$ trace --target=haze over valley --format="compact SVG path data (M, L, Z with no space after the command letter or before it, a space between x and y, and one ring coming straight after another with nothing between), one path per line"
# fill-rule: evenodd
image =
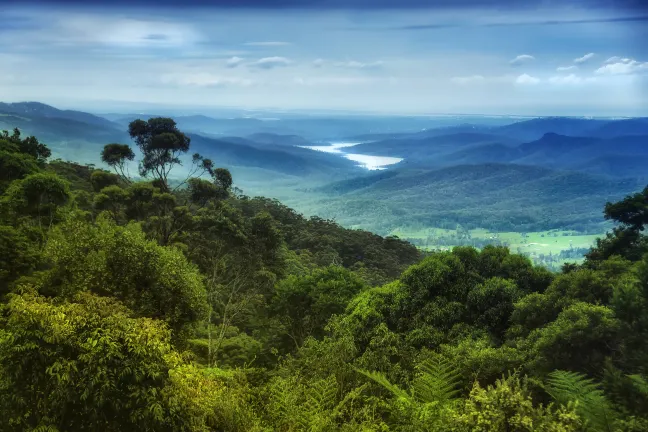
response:
M648 178L648 118L619 118L472 116L293 115L268 111L252 116L246 113L219 118L198 114L173 116L179 127L190 136L193 150L231 170L235 184L244 195L273 197L305 214L335 220L345 226L369 230L382 235L396 235L424 249L445 249L458 245L503 244L553 268L577 260L611 225L602 218L601 206L643 188ZM103 166L99 157L102 147L109 142L129 143L127 124L137 118L145 120L158 114L106 114L60 109L38 102L0 104L0 129L20 128L24 133L37 135L52 148L53 157ZM172 171L172 178L183 178L190 163L187 157L183 166ZM131 163L130 173L137 173L137 166Z

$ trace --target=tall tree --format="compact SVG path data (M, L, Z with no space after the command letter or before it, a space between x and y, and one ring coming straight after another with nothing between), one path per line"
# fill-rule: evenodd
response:
M105 145L101 155L101 160L112 168L125 182L130 183L130 178L127 167L127 162L134 160L135 155L131 148L126 144L113 143Z
M168 176L173 167L181 164L180 156L188 151L190 146L190 138L178 129L173 118L151 118L147 122L139 119L129 123L129 133L143 154L143 158L139 165L140 174L145 177L153 175L164 191L169 191Z

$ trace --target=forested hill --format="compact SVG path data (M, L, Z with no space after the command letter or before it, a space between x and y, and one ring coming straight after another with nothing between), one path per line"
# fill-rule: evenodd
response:
M50 149L36 138L7 132L0 136L0 431L307 432L359 431L522 432L647 431L648 427L648 242L648 189L604 206L604 215L618 226L593 248L582 265L566 265L555 274L504 248L489 246L480 251L466 246L422 256L416 248L401 240L343 228L332 221L304 217L277 201L243 196L234 190L231 173L196 152L186 180L169 182L182 155L194 153L191 140L167 117L130 121L128 134L139 150L140 182L124 169L137 157L130 144L106 144L100 157L108 170L52 159Z

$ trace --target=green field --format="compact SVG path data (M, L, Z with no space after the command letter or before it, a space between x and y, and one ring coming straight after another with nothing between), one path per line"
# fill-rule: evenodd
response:
M455 230L436 228L409 228L405 227L393 230L390 234L409 241L423 249L430 250L449 250L456 246L468 245L480 248L488 244L508 246L512 252L527 255L535 262L552 268L556 268L567 262L580 262L584 252L595 244L596 238L601 237L605 234L584 234L572 231L553 230L549 231L523 233L517 232L492 232L484 229L464 230L460 228Z

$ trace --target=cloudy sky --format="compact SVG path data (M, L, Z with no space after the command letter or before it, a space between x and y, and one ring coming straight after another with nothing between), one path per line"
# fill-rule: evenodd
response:
M129 102L185 106L309 109L333 109L401 113L462 113L552 115L648 115L648 13L641 0L592 1L510 0L427 1L419 0L184 0L137 0L38 2L0 0L0 101L35 100L69 108L112 107Z

